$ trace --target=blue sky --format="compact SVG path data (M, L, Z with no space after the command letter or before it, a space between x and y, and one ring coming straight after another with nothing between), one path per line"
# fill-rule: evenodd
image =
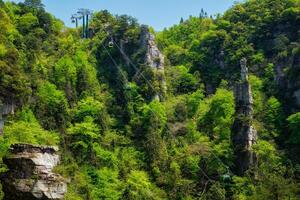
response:
M181 17L185 19L192 15L198 16L202 7L209 15L213 14L222 13L233 5L236 0L43 0L44 5L46 6L46 10L53 14L58 18L64 21L67 26L74 26L70 20L70 16L77 11L78 8L86 8L95 11L106 9L114 14L127 14L137 18L140 23L149 25L153 27L158 31L163 29L165 27L169 27L179 22ZM23 0L13 0L19 2Z

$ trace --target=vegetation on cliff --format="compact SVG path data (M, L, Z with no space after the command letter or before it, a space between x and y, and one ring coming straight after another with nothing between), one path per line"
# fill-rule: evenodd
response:
M300 0L249 0L243 3L237 3L222 15L210 18L203 13L198 17L191 17L174 26L157 33L150 28L150 32L156 36L157 45L165 56L164 73L145 64L146 49L143 45L144 27L133 18L125 15L115 16L106 11L95 12L90 22L90 38L81 39L81 28L75 29L65 27L61 21L45 11L39 0L25 0L24 4L0 1L0 104L14 105L16 111L5 117L4 134L0 136L0 157L4 157L12 143L25 143L59 145L63 162L54 170L71 180L65 200L120 199L205 199L209 200L242 199L300 199L300 98L295 95L300 88ZM251 122L258 133L258 142L252 147L258 158L258 164L242 176L237 176L235 170L235 157L232 141L232 127L235 117L235 105L233 91L234 84L239 81L240 68L239 61L247 57L254 103L254 118ZM153 97L162 90L161 79L166 81L167 90L161 102ZM6 170L6 166L1 162L0 171Z

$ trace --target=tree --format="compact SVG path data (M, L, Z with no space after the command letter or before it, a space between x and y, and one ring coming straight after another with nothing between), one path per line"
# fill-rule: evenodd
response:
M93 152L93 143L96 142L100 135L98 126L93 122L93 118L89 117L86 117L83 122L79 123L74 123L76 124L67 129L67 133L70 141L68 145L74 154L78 159L80 161L90 160Z
M56 86L48 82L43 82L39 87L37 93L38 102L36 106L35 112L39 119L40 119L41 123L44 128L52 130L57 128L66 127L66 123L68 116L68 104L65 96L63 92L57 89Z
M144 129L146 132L144 139L145 140L144 144L148 161L151 165L154 170L159 171L164 168L166 163L167 157L167 151L165 142L162 137L162 133L166 125L167 119L165 110L162 104L156 100L154 100L148 105L144 106L143 117L142 121Z
M40 125L38 121L35 117L32 111L27 107L26 107L17 113L17 117L14 121L10 121L4 128L4 135L0 139L0 157L3 157L7 152L11 144L20 143L27 143L39 145L57 145L59 142L59 138L57 133L48 131L43 129Z
M41 0L25 0L24 2L24 6L25 5L32 8L37 9L44 9L44 5L43 5Z
M180 23L181 25L184 21L184 20L181 16Z
M176 94L180 94L187 93L195 91L198 86L199 86L199 82L193 74L189 73L188 69L184 66L178 66L170 68L168 77L169 75L170 81L169 79L170 85L175 95Z
M289 128L291 132L291 134L289 140L290 143L295 145L300 144L300 112L293 114L287 118Z
M92 198L95 199L120 200L122 196L124 188L124 184L118 178L118 172L108 168L102 168L96 172L96 177L94 181L95 186L92 190Z
M59 59L54 68L54 76L55 82L59 89L64 90L66 94L69 101L75 100L77 96L76 91L77 75L77 71L74 63L72 59L68 56L65 56L60 59Z
M213 97L207 100L206 103L199 107L198 115L198 123L197 121L199 131L202 131L206 133L213 139L220 141L229 139L231 134L231 129L233 121L233 116L235 112L235 107L233 93L225 89L218 89Z
M284 113L280 102L274 97L270 97L267 101L265 107L265 112L264 110L265 116L265 125L267 130L266 131L268 135L272 137L276 137L279 133L284 123Z
M125 198L131 200L155 200L166 199L166 196L163 191L158 188L152 183L150 181L148 176L146 172L142 171L140 171L132 170L129 175L126 182Z
M20 32L24 34L28 34L30 32L35 28L37 28L38 24L38 18L34 15L31 13L27 13L23 15L19 18L18 22L17 27Z

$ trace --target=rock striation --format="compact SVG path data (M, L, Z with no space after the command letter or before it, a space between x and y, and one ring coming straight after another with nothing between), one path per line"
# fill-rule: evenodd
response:
M232 138L235 151L236 159L236 164L237 168L236 170L238 175L243 175L251 166L255 166L256 162L256 157L255 153L251 149L252 145L256 143L257 137L257 132L252 125L253 115L253 100L251 91L251 87L248 80L248 70L246 64L246 59L241 59L241 82L235 85L234 92L235 97L236 113L236 117L232 128L233 136Z
M11 146L10 154L2 159L9 169L10 170L1 175L1 182L3 187L4 197L5 200L16 200L20 199L25 200L33 200L37 199L48 200L48 199L55 200L62 200L67 190L67 185L65 179L51 170L59 163L60 159L57 153L58 149L56 147L44 146L35 146L27 144L16 144Z

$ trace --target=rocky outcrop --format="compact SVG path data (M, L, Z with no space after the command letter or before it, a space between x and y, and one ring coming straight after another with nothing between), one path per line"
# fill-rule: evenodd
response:
M150 32L147 26L143 26L142 29L142 36L143 40L142 42L143 46L146 46L146 51L145 60L148 66L149 66L155 69L164 69L164 57L163 55L158 48L155 42L155 36L151 33Z
M148 27L146 26L142 26L142 34L141 38L142 38L141 44L142 42L142 47L145 48L146 52L145 57L145 63L146 65L151 67L155 72L157 76L158 81L160 85L160 91L155 95L154 99L157 99L161 101L163 100L167 89L165 78L164 69L165 65L164 61L164 57L163 55L158 48L155 41L155 36L151 33L150 32Z
M256 157L255 153L251 149L252 145L256 143L257 137L257 132L252 125L253 115L253 100L251 91L251 87L248 81L248 70L246 64L246 59L241 59L241 81L236 85L234 90L236 110L236 118L232 128L233 136L232 138L235 151L236 159L236 164L237 168L236 170L238 175L243 175L245 171L249 169L251 166L255 166L256 162Z
M278 96L282 101L283 106L288 116L289 115L300 111L300 81L298 77L300 76L300 54L294 56L292 56L287 59L281 60L277 63L275 65L275 80L279 95Z
M26 200L42 199L45 200L49 199L54 200L59 200L63 198L67 190L67 186L65 180L59 175L52 172L53 168L59 163L60 159L57 153L58 149L56 147L42 146L35 146L27 144L16 144L11 146L10 154L3 159L3 161L8 167L9 171L1 175L1 180L5 196L4 200L15 200L19 199Z

